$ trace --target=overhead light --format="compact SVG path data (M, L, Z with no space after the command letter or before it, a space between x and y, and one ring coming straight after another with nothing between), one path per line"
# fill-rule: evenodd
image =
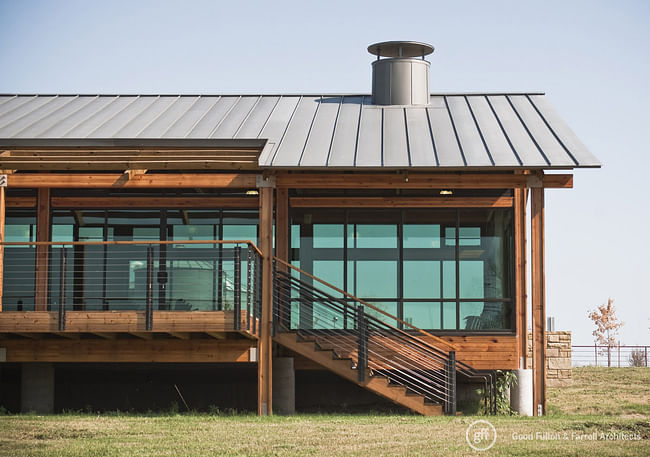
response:
M248 190L246 191L246 195L259 195L259 194L258 190L254 189L250 190Z
M441 190L440 193L440 195L452 195L453 193L453 191L451 190Z

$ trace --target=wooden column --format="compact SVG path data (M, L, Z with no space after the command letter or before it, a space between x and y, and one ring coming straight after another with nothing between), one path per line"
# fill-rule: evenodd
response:
M273 261L272 243L273 225L273 187L260 187L259 203L260 207L259 211L260 249L263 253L262 264L262 306L259 338L258 343L258 415L272 415L272 317L273 295Z
M276 191L276 231L275 235L276 239L275 246L275 255L279 258L289 263L289 255L290 243L289 234L290 230L289 213L289 203L288 188L278 188Z
M526 248L526 219L527 189L514 189L514 216L515 278L516 327L516 332L518 340L518 346L517 353L519 360L519 368L526 368L527 350L527 289L526 285L527 281Z
M48 282L49 246L38 245L36 249L35 282L35 311L47 311ZM50 241L50 188L39 188L37 200L37 218L36 241Z
M535 415L545 414L546 408L545 380L546 376L545 345L545 277L544 268L545 264L544 255L544 188L533 188L531 192L531 277L532 311L533 351L533 406Z
M0 243L5 241L5 187L0 187ZM4 277L3 275L4 271L4 246L0 244L0 312L2 312L3 285Z

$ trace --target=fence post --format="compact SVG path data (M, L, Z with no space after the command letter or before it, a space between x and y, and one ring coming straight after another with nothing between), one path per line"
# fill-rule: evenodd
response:
M620 342L617 347L618 353L618 368L620 368Z
M598 358L597 345L595 342L594 346L595 354L595 365L597 368L598 364Z
M645 366L648 367L648 349L647 345L644 349L645 355Z
M234 319L234 330L241 330L241 247L237 245L234 249Z
M147 246L147 270L146 293L145 323L145 331L151 331L153 327L153 293L154 271L153 246Z
M448 388L447 397L446 412L448 415L455 416L456 414L456 362L455 351L449 351L449 357L447 361L447 376Z
M367 353L368 349L367 330L367 322L365 316L363 304L357 307L358 342L358 358L357 367L358 381L361 382L365 381L365 371L367 367Z
M66 248L62 246L61 250L60 259L60 284L59 297L58 320L58 328L60 332L65 331L66 325L65 293L66 273Z

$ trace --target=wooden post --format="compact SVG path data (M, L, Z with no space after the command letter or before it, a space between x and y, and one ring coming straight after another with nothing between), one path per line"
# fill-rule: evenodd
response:
M544 268L545 264L544 253L544 188L533 188L531 192L531 276L532 310L533 348L533 406L535 415L543 415L546 411L545 379L546 375L545 347L546 343L545 332L545 277Z
M39 245L36 249L35 276L35 311L46 311L48 299L48 274L49 252L49 246L43 245ZM36 241L50 241L50 188L38 188L37 207L37 218Z
M289 203L288 188L278 188L276 191L277 200L276 205L276 244L275 255L279 258L289 263L289 252L290 246L289 231L290 227L289 216ZM286 268L279 264L277 268Z
M527 340L528 336L527 327L527 294L526 279L527 275L526 254L526 204L527 202L525 189L514 189L514 210L515 264L515 282L516 330L518 341L518 355L521 369L527 368Z
M0 243L3 243L5 240L5 187L0 187ZM3 283L4 279L3 272L4 274L4 246L0 244L0 312L2 312Z
M259 211L260 249L263 255L262 262L262 306L259 338L258 343L258 415L272 415L272 323L273 289L272 235L273 231L273 188L271 182L261 182L259 188L259 201L260 207Z

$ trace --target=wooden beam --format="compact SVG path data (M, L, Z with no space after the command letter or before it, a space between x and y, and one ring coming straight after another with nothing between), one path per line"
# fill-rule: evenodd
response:
M272 305L273 298L272 279L272 260L273 256L272 249L273 213L273 187L260 187L259 227L260 237L260 249L262 253L262 305L258 346L258 415L272 415L272 410Z
M121 188L193 188L197 187L208 188L254 188L256 184L256 174L228 173L150 173L135 176L130 179L123 173L97 173L93 174L81 173L17 173L8 176L8 187L19 188L33 188L37 187L60 188L108 188L112 187Z
M147 340L152 340L153 338L153 333L139 332L129 332L129 334L136 337L140 339Z
M191 335L190 333L186 332L167 332L169 335L175 338L185 340L189 340Z
M546 395L545 390L546 368L545 354L546 350L545 325L545 274L544 269L545 265L544 252L545 247L544 232L544 189L535 187L531 192L531 268L532 318L533 344L533 403L535 415L546 414Z
M198 196L196 197L51 197L51 203L52 207L61 208L81 208L85 209L100 208L184 208L188 209L197 208L258 208L258 200L256 196L250 197L202 197Z
M7 208L32 208L36 207L36 203L37 199L34 197L7 197L5 203Z
M96 332L92 332L92 334L101 338L111 340L116 339L118 334L116 333Z
M78 333L55 332L54 332L54 334L62 338L75 340L79 340L80 338L80 334Z
M222 340L226 339L226 333L216 332L203 332L207 335L215 339Z
M337 208L344 207L348 208L353 207L360 207L381 208L392 207L415 208L430 208L485 207L513 207L513 197L293 197L290 199L291 207L300 208L304 207L311 208L328 207ZM278 193L282 190L278 188Z
M4 243L5 239L5 210L6 206L5 195L5 187L0 187L0 243ZM4 278L4 245L0 245L0 312L2 312L2 305Z
M408 173L393 174L383 173L370 174L318 173L283 173L276 176L276 187L294 188L351 189L355 188L366 189L459 189L463 188L478 189L500 189L534 187L535 183L528 182L532 179L529 175L518 174L498 173L489 174L473 173ZM551 188L571 188L573 184L573 176L569 174L544 175L539 182L540 186Z
M49 253L49 247L44 245L37 245L36 250L35 281L35 311L46 311L48 302L48 275ZM42 187L38 189L37 206L37 218L36 241L50 241L50 189Z
M188 363L249 362L249 350L254 341L245 339L220 341L212 339L196 339L188 340L172 339L140 340L118 339L110 340L86 339L79 341L52 338L39 340L4 340L2 344L7 350L7 362L167 362Z

